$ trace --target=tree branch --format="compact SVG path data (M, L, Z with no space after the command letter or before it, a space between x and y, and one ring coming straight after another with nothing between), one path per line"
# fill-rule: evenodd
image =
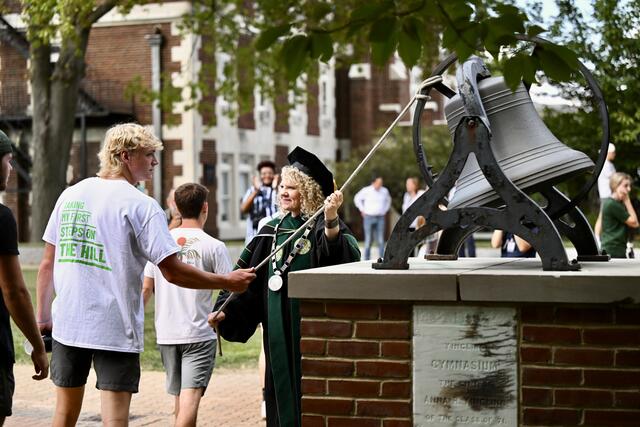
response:
M366 21L365 19L359 19L357 20L349 21L344 24L332 29L316 28L309 27L308 30L309 32L322 33L329 34L338 32L343 30L354 24L359 23ZM415 13L419 11L424 8L426 4L426 0L422 0L418 6L412 9L407 10L402 12L393 13L394 16L398 17L402 17L410 15ZM300 20L299 23L303 23Z
M408 10L404 12L399 12L395 14L396 16L401 17L405 16L410 15L419 11L424 8L424 7L426 4L426 0L422 0L419 6L418 6L413 9Z
M118 0L106 0L99 3L96 7L87 17L86 25L91 26L96 22L103 16L115 7L119 3Z

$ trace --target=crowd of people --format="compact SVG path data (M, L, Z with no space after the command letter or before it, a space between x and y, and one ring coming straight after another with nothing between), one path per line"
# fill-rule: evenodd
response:
M246 245L234 266L224 243L203 231L209 213L208 190L198 183L184 184L169 193L164 213L157 202L139 190L138 184L151 178L162 143L145 127L130 123L109 128L99 155L100 169L97 177L86 179L66 189L59 197L44 233L44 254L37 276L37 311L32 308L19 264L16 225L10 210L0 204L0 349L0 426L10 414L15 383L12 372L15 357L8 317L12 318L30 343L36 381L51 377L57 393L53 425L75 425L80 414L87 377L93 364L101 397L102 419L105 424L127 425L132 394L137 392L140 378L140 354L143 350L144 304L154 298L157 344L166 373L166 392L175 397L175 423L181 426L195 425L200 402L211 378L221 338L245 343L262 325L263 348L261 376L263 380L264 413L268 426L297 426L301 425L300 317L298 300L288 298L288 272L357 261L361 258L358 241L338 214L345 198L337 189L331 171L313 154L297 146L278 175L273 161L260 161L255 178L241 201L241 211L247 215ZM602 204L595 230L604 250L614 258L629 256L629 230L638 228L638 218L630 200L631 176L614 171L615 148L612 143L598 186ZM364 259L370 259L374 240L380 257L384 256L386 224L392 200L381 175L374 175L371 184L355 193L354 204L362 216L364 236ZM536 257L535 247L508 231L494 230L490 246L500 249L502 257ZM4 190L11 170L12 144L8 137L0 131L0 191ZM416 177L408 177L402 203L403 213L425 193ZM437 232L421 243L422 253L434 253L438 238ZM410 227L412 231L425 225L424 217L417 217ZM44 337L51 336L51 361L47 357ZM221 290L214 302L212 289ZM466 240L468 252L474 241Z
M242 211L248 213L247 246L234 268L225 244L202 231L208 215L207 188L195 183L184 184L168 194L166 211L139 189L138 184L151 178L162 143L144 126L131 123L114 126L107 132L99 155L100 169L97 177L86 179L66 189L58 199L43 236L45 247L37 278L37 309L34 313L18 260L16 223L9 209L1 204L0 277L0 426L10 414L15 383L13 376L14 351L9 320L10 315L29 341L37 381L50 376L56 388L56 404L53 425L76 425L81 409L88 373L93 364L101 399L101 415L104 425L127 425L132 394L137 393L140 377L140 354L143 350L144 304L154 297L157 343L166 373L166 391L175 397L175 423L181 426L196 425L198 406L212 375L219 335L233 341L246 341L262 323L266 361L264 390L267 425L300 425L299 311L298 302L287 297L288 272L360 260L357 240L337 214L344 196L336 189L332 174L315 155L298 147L288 155L290 165L283 168L280 180L272 162L262 162L258 168L260 176L242 200ZM6 186L11 169L12 143L0 132L1 192ZM223 289L215 303L218 309L229 298L225 311L214 311L212 289ZM43 336L51 335L51 361L49 365ZM288 239L304 222L310 222L301 235ZM269 263L262 269L253 268L269 257ZM324 215L307 221L320 209ZM282 246L275 256L270 255L278 245Z

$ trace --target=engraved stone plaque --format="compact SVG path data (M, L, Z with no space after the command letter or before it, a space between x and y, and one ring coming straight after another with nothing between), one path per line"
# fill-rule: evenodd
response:
M425 306L415 305L413 317L413 417L415 427L430 426L517 426L517 372L516 311L512 308L458 306Z

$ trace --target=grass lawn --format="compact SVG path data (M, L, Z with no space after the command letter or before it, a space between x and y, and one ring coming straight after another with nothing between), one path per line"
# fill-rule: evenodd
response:
M245 344L228 342L223 340L222 346L224 355L222 357L218 356L216 362L216 367L233 368L237 368L245 366L257 366L257 362L260 350L261 340L259 329L250 340ZM156 337L154 323L154 304L152 299L145 309L145 330L144 334L145 342L145 350L141 355L141 365L143 370L164 370L156 344ZM17 363L30 363L30 357L23 351L24 336L12 321L12 330ZM23 272L26 283L31 295L35 311L36 291L36 283L37 269L25 268Z

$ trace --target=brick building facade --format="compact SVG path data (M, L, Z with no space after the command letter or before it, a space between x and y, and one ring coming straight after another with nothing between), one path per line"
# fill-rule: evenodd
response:
M126 17L113 11L102 18L92 29L86 56L87 70L82 86L86 94L102 107L104 114L86 117L86 130L84 140L80 119L77 120L67 177L70 184L96 173L98 166L96 155L106 129L113 124L131 120L154 127L166 146L161 155L160 177L155 182L161 189L154 189L154 181L146 184L146 190L162 204L170 189L186 182L200 182L211 190L209 222L205 225L207 231L223 239L242 239L245 231L245 222L239 211L240 200L251 182L257 163L265 159L274 159L279 167L286 164L286 155L294 146L299 145L313 152L330 164L347 156L352 146L369 144L376 129L387 126L409 99L411 80L409 74L395 63L383 69L376 69L366 64L353 65L349 70L337 70L331 65L321 64L317 81L309 83L307 103L297 105L287 113L274 108L274 104L255 96L253 112L242 115L234 123L224 113L230 106L222 97L209 96L203 100L211 107L211 112L185 111L180 104L171 117L164 110L155 121L152 104L135 96L125 96L126 89L134 82L148 88L152 87L155 65L162 79L169 75L176 86L196 79L203 64L215 60L202 49L202 40L190 34L181 34L178 28L182 16L190 11L191 5L189 1L171 1L135 7ZM27 57L12 44L2 39L0 43L0 125L14 141L20 141L26 155L29 151L31 121ZM12 209L19 222L21 240L28 240L29 204L29 162L27 157L16 160L20 173L14 174L1 200ZM18 13L3 16L18 31L25 28ZM151 39L161 37L158 63L154 64ZM224 65L223 58L215 58L217 68Z

